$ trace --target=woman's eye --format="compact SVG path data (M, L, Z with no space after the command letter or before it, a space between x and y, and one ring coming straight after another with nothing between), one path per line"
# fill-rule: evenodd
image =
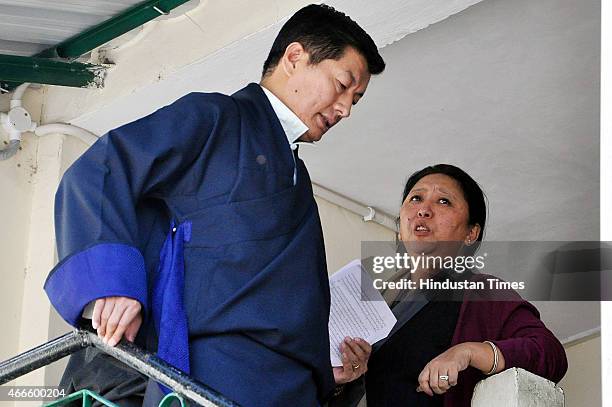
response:
M339 86L342 91L343 89L343 91L347 89L347 85L346 87L342 82L338 81Z
M419 197L421 196L416 195L412 196L409 200L412 202L413 201L420 201L421 198Z

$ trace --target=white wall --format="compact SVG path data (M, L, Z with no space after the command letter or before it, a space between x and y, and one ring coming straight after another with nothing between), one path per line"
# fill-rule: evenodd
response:
M393 241L395 238L395 233L389 229L373 222L365 222L357 215L326 200L321 198L317 198L317 202L321 219L324 235L328 270L329 274L332 274L347 263L357 258L361 258L361 241Z
M22 141L22 150L14 157L5 161L0 161L0 204L2 224L0 231L0 278L2 282L0 286L0 304L3 333L0 337L0 360L4 360L17 352L21 317L21 304L23 296L24 279L27 271L27 251L30 223L30 214L32 195L32 179L36 166L36 158L37 140L31 137L25 137ZM4 96L0 100L0 111L8 111L8 97ZM6 139L4 134L0 134L0 148L4 148Z
M52 200L59 177L61 137L50 136L40 139L29 132L22 135L22 150L6 161L0 161L0 187L2 191L2 204L4 228L0 231L0 277L3 283L0 287L0 317L3 323L3 330L0 340L0 360L6 359L47 341L50 306L42 289L45 277L56 261L53 233ZM30 89L24 96L23 105L31 114L34 121L39 120L44 98L44 89ZM11 382L20 385L39 385L43 383L44 368ZM3 96L0 100L0 111L7 111L9 96ZM25 407L32 403L19 403Z
M566 407L598 407L602 405L601 390L602 390L601 375L601 338L598 334L597 336L566 348L569 367L568 372L559 385L565 390Z

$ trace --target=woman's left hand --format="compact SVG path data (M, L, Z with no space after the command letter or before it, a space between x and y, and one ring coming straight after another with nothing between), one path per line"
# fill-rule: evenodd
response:
M334 367L333 370L334 377L336 384L343 384L354 380L366 373L368 360L371 353L371 344L360 338L352 338L346 337L340 346L340 350L342 357L343 367Z
M470 365L471 357L471 349L467 343L462 343L452 347L429 362L420 373L418 377L419 385L416 392L422 391L431 396L434 394L443 394L453 386L457 384L458 373L464 370Z

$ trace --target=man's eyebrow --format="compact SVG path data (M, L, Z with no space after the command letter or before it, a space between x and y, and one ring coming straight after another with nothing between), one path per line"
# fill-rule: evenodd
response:
M349 74L351 79L351 83L357 83L355 76L352 71L348 71ZM363 92L356 92L355 94L361 98L364 96L365 92L365 91Z
M359 100L364 96L365 92L366 91L362 92L356 92L355 95L357 97L356 101L355 98L352 103L354 105L356 105ZM346 71L345 71L350 77L351 81L351 85L357 83L355 76L352 71L348 70Z

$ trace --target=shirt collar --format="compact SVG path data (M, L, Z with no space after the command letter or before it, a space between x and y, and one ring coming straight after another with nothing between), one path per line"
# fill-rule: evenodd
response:
M266 88L260 85L270 102L273 109L279 120L288 140L289 144L293 147L301 136L308 131L308 127L299 119L297 115L288 108L279 98Z

